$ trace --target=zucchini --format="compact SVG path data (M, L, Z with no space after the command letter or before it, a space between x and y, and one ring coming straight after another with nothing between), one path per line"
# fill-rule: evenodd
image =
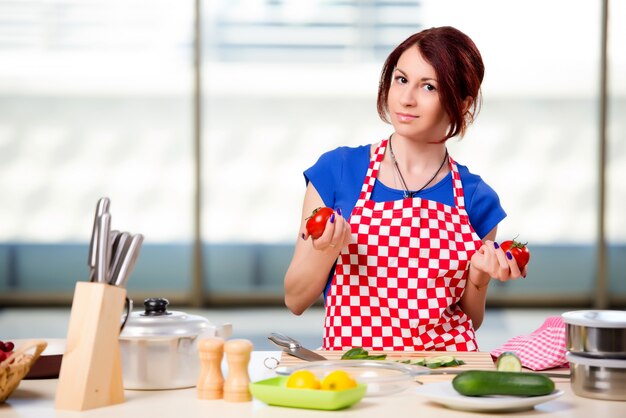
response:
M522 372L486 371L471 370L462 372L455 377L452 382L454 389L462 395L473 396L505 395L514 396L538 396L550 394L554 391L555 387L554 382L548 377L538 373Z

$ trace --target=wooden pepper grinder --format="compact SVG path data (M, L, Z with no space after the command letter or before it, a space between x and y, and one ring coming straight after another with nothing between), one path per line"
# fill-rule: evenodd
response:
M248 366L253 345L249 340L242 339L228 340L223 347L226 353L228 366L228 374L224 386L224 400L230 402L244 402L251 401L252 397L248 387L250 380L248 372Z
M224 380L221 367L224 349L224 339L217 337L201 339L198 344L198 351L201 364L201 371L197 383L197 395L198 399L208 400L213 399L221 399L223 396Z

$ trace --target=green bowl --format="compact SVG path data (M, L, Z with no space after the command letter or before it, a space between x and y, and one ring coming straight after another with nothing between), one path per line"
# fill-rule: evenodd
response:
M299 408L329 410L336 410L346 408L355 404L363 398L367 389L367 384L358 384L355 388L338 391L307 389L295 389L286 387L287 376L280 376L256 382L250 383L249 387L251 392L254 397L270 405Z

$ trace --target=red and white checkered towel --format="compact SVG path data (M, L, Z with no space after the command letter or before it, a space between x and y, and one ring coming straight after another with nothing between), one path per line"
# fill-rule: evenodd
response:
M496 359L502 352L514 352L521 360L522 366L536 371L559 367L567 366L568 363L565 357L566 349L566 326L561 317L548 317L541 327L529 335L515 337L510 340L495 350L491 351L491 355Z

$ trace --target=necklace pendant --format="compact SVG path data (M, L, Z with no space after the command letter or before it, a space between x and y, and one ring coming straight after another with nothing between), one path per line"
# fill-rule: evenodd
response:
M404 199L412 198L418 193L426 188L437 176L443 167L445 163L448 159L448 152L446 147L444 157L438 169L430 179L429 181L424 184L421 188L415 191L409 191L407 184L404 179L401 172L394 154L391 139L391 135L388 140L389 149L391 158L395 168L400 178L400 180L404 189L403 193Z

